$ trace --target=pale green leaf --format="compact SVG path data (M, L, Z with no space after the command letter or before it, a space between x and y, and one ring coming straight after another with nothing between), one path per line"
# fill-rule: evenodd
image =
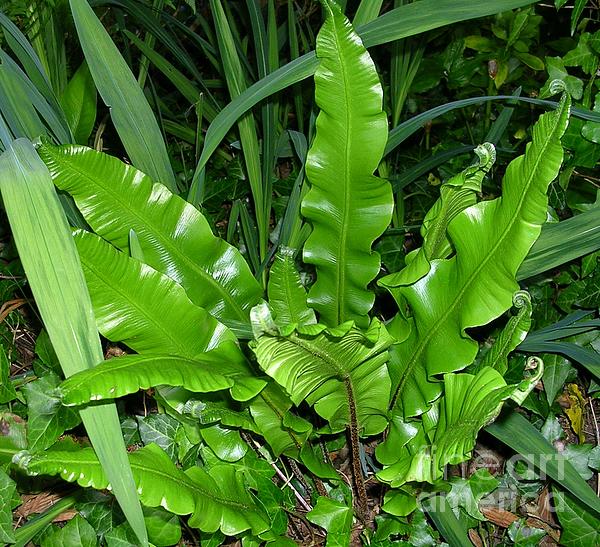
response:
M110 109L112 121L133 164L153 178L175 191L176 184L165 143L154 115L141 89L119 51L86 0L70 0L71 11L81 46L96 86L104 102Z
M366 288L380 270L380 256L371 250L373 243L383 232L390 222L393 205L392 190L388 182L373 175L382 157L387 137L386 115L382 110L383 91L373 62L349 22L334 3L328 1L325 5L327 17L317 37L317 54L319 66L315 74L315 99L320 111L316 124L316 135L307 156L306 173L311 186L302 203L302 214L312 225L313 229L303 248L303 261L316 267L317 279L309 292L309 305L318 312L322 323L334 327L348 320L356 320L362 327L368 324L368 313L374 303L374 293Z
M57 187L71 194L86 220L98 235L109 241L122 251L128 252L130 230L134 230L143 253L143 261L181 284L194 303L204 308L221 321L248 322L248 310L260 300L262 290L239 251L214 235L206 219L198 210L143 173L115 158L88 148L76 146L56 147L45 143L40 149L41 156L48 166Z
M318 335L302 334L296 330L286 335L279 331L263 333L252 346L262 369L276 380L288 393L296 406L305 400L324 418L329 421L329 426L333 432L339 432L349 425L357 426L360 434L369 435L381 432L387 424L385 409L388 405L390 382L386 365L388 355L386 350L393 340L378 319L373 319L367 335L356 327L348 326L345 333L335 334L325 329Z
M103 359L92 307L79 260L64 213L51 182L50 174L27 140L16 140L0 159L0 188L19 254L38 308L66 377L86 368L91 368ZM147 544L142 515L127 460L116 408L110 404L82 410L81 415L89 437L113 484L115 494L142 545Z
M233 334L203 309L192 303L182 287L170 278L117 250L101 238L88 232L78 231L75 236L75 240L90 293L98 327L101 333L112 341L121 341L140 353L174 355L192 358L215 347L223 341L235 341Z
M527 146L526 153L510 163L504 176L502 197L469 207L456 216L448 226L448 234L457 253L449 259L432 260L429 273L413 285L389 289L399 303L408 302L412 315L404 328L407 338L394 349L397 355L391 375L400 382L393 386L396 404L406 417L422 414L441 393L441 385L419 382L440 374L461 369L473 362L480 346L466 334L466 329L487 324L511 307L513 293L519 288L515 278L516 272L539 234L546 219L547 187L557 175L563 156L560 139L566 127L569 113L569 100L564 98L558 111L541 115L533 130L533 141Z

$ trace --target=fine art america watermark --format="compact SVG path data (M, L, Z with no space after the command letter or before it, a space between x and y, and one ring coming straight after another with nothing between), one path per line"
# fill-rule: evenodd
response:
M540 488L551 479L559 482L565 478L567 459L559 453L547 454L515 454L507 460L490 451L485 451L468 462L469 469L487 469L493 475L497 475L501 470L505 471L498 486L487 496L480 500L479 504L482 509L489 508L499 508L514 513L528 503L537 500ZM447 504L440 504L439 493L423 492L418 497L419 506L426 502L431 506L432 503L436 504L436 510L443 511L449 507ZM547 510L553 512L563 509L564 497L555 495L550 489L546 494Z

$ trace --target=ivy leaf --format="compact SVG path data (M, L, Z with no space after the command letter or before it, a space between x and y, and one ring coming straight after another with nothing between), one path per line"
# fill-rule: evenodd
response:
M568 360L562 356L557 354L543 354L544 368L544 373L542 379L547 400L549 405L553 404L559 391L561 391L573 368Z
M469 479L457 478L451 479L451 490L446 496L447 503L451 506L455 513L458 513L457 509L460 507L464 509L468 515L480 521L486 520L486 518L479 509L479 503L481 499L496 489L501 482L491 475L487 469L478 469Z
M242 439L239 432L236 430L220 426L218 423L202 428L201 432L202 436L206 443L221 460L228 462L235 462L243 458L248 450L248 445Z
M79 501L77 502L76 507L80 515L93 527L100 538L118 526L125 522L125 518L116 500L113 496L100 492L92 490L83 490L78 497Z
M568 459L573 466L586 482L593 477L593 473L590 468L589 461L592 455L593 445L589 444L583 444L579 445L573 444L568 444L562 452L563 456Z
M150 414L145 417L137 417L139 432L142 442L146 445L154 443L162 448L168 454L172 461L176 462L177 447L176 438L178 429L181 427L178 421L166 414Z
M554 503L559 521L562 527L561 544L566 547L587 547L600 544L600 515L591 511L583 506L570 495L555 488L553 491L554 495Z
M144 519L148 533L149 541L157 547L166 547L178 544L182 534L181 527L178 517L170 513L159 507L156 508L146 507L143 509L144 515Z
M10 363L3 346L0 346L0 405L14 400L17 396L17 394L11 381L10 380Z
M0 470L0 543L13 543L16 541L14 535L12 513L13 506L12 501L16 491L16 485L4 471Z
M320 496L314 508L306 516L309 521L323 528L327 531L327 536L326 547L347 547L350 543L350 537L353 517L352 510L344 503Z
M29 450L43 450L54 444L57 438L67 430L71 429L79 424L81 420L77 410L65 407L61 403L59 388L60 378L52 373L27 384L22 388L28 404L28 424L27 433Z
M105 539L107 547L136 547L136 538L131 529L126 522L112 529L112 530L105 535Z
M81 547L97 547L97 542L96 533L90 524L82 517L77 515L66 524L63 528L59 528L51 534L45 536L41 543L41 547L63 547L67 545L71 545Z
M542 539L546 534L544 530L537 528L526 526L522 520L515 521L509 526L508 531L509 538L513 541L515 546L520 547L537 547L540 543ZM560 545L564 545L562 541Z

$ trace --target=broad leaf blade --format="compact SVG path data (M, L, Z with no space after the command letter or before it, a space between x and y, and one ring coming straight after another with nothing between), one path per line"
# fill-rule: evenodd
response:
M189 391L205 393L227 389L233 386L233 381L225 376L226 368L236 369L226 362L220 348L215 354L207 353L193 359L175 356L159 355L128 355L108 360L89 370L83 371L65 380L60 387L63 404L71 406L85 404L91 401L116 398L144 389L163 385L183 387ZM239 360L241 356L235 350L232 355Z
M315 98L320 111L316 124L316 135L307 157L306 173L312 186L302 202L302 215L311 222L313 230L303 247L303 261L316 266L317 279L309 292L309 304L319 312L321 322L333 327L351 319L364 326L369 323L367 315L374 302L374 293L366 288L379 272L380 264L379 255L371 250L374 240L381 235L390 222L393 205L392 191L388 182L373 175L381 159L387 136L386 116L382 109L383 92L374 64L348 21L334 4L326 3L327 18L317 37L317 55L320 64L315 75Z
M305 400L327 421L332 432L339 432L349 425L356 427L361 434L368 435L380 433L388 423L385 413L389 400L390 381L385 363L388 359L387 348L393 340L379 321L374 318L367 335L354 326L346 325L343 333L331 332L322 325L309 325L310 335L294 330L286 335L279 331L264 331L253 346L260 366L286 390L296 405Z
M57 147L47 143L40 147L40 155L48 166L57 187L71 194L86 220L96 233L127 253L130 246L130 230L134 231L143 255L143 261L182 285L191 300L208 311L219 320L226 322L249 322L249 309L261 300L262 290L239 251L214 235L205 217L194 207L140 171L109 155L81 146Z
M152 444L132 453L129 457L140 498L144 504L150 507L162 506L176 515L191 515L190 525L211 533L220 528L226 533L233 535L249 529L259 534L267 528L266 516L253 502L238 476L229 481L230 490L224 492L213 477L199 467L191 468L185 473L175 466L165 452L156 445ZM38 454L22 452L15 456L14 461L28 473L58 475L65 480L96 489L106 489L109 483L93 452L89 449L66 452L54 451Z
M176 191L176 182L170 163L165 143L154 115L141 89L117 48L86 0L70 0L71 9L81 46L96 86L106 105L110 107L112 120L126 150L134 165L150 175L153 179Z
M51 182L50 174L27 140L16 140L0 159L0 188L18 250L40 313L66 376L96 365L103 357L90 300L75 247L63 212ZM115 494L132 527L136 532L142 544L148 544L142 515L128 463L115 405L104 405L82 411L81 416L89 436L107 473L111 477Z
M139 353L148 353L194 357L217 346L220 342L236 340L233 334L204 310L191 302L182 287L166 276L117 250L99 237L88 232L78 231L75 239L94 308L98 330L111 341L121 341Z
M456 250L455 256L444 260L433 260L428 274L410 287L389 288L400 305L406 299L414 315L406 321L407 340L397 345L396 371L392 371L392 377L401 378L395 387L396 399L406 417L422 414L441 392L441 385L426 381L435 375L461 369L474 361L479 345L464 333L469 328L484 325L502 314L511 306L513 293L519 288L515 278L516 272L538 236L546 219L547 187L557 174L563 157L560 139L567 125L569 106L566 97L557 111L542 115L533 130L533 141L527 147L525 155L511 162L504 177L502 197L495 200L482 202L463 211L449 225L448 234Z

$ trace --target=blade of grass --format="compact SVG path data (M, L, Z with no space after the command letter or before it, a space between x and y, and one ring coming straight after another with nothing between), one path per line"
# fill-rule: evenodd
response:
M91 73L97 88L105 103L110 107L113 123L133 164L157 181L163 184L173 191L177 191L174 173L171 167L165 143L154 115L138 83L110 37L86 0L70 0L71 9L81 45Z
M593 510L600 511L600 500L569 461L557 451L525 417L511 410L505 413L494 423L486 427L486 431L517 452L523 460L529 463L554 480L563 488L567 490Z
M83 369L92 367L104 360L90 299L70 230L54 189L50 173L27 139L17 139L0 158L0 188L19 255L41 316L65 375L69 376ZM109 403L83 409L80 413L88 435L110 481L114 494L142 545L148 544L143 517L127 456L115 404Z
M422 0L416 3L398 7L357 30L365 46L369 47L386 43L464 20L473 19L532 4L536 0L498 0L494 2L478 3L467 0ZM194 175L195 179L224 137L240 117L260 101L289 86L313 75L318 65L314 51L294 60L255 83L228 104L209 127L206 135L204 149Z
M473 547L465 529L454 514L445 497L441 495L435 495L427 498L422 502L422 506L434 523L436 528L441 534L448 544L454 547Z
M455 101L435 107L412 118L400 124L390 131L385 153L387 155L403 142L417 131L423 127L425 123L451 111L473 105L496 100L503 101L519 101L545 107L554 108L558 107L558 102L535 99L525 97L517 97L513 95L497 95L495 96L485 96L477 97ZM600 122L600 114L588 110L577 108L572 108L571 113L573 116L588 120Z
M353 21L353 24L356 28L369 23L377 18L381 10L383 4L383 0L361 0L360 4L356 11Z
M255 212L258 234L258 246L259 262L263 260L266 255L268 246L269 224L269 217L266 213L268 201L262 179L259 146L255 122L252 113L248 113L238 120L238 125L246 169L254 202ZM246 89L246 85L234 38L231 29L220 0L210 0L211 8L217 34L217 38L223 64L223 70L231 98L237 97ZM192 190L196 187L193 180Z
M298 37L296 12L294 8L294 0L288 0L287 10L288 22L290 59L295 60L300 56L299 42ZM292 88L293 93L297 127L300 133L304 133L304 109L302 97L302 87L296 83Z
M552 269L600 249L600 224L598 220L600 211L597 207L558 223L547 224L543 226L541 234L518 271L517 280L523 280Z

